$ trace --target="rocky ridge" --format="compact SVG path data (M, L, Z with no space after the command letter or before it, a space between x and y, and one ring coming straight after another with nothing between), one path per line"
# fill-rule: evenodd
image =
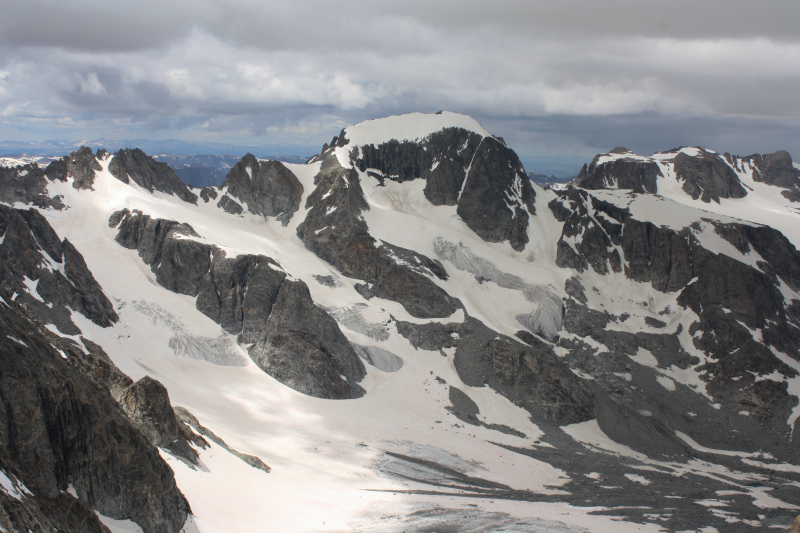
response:
M573 186L554 193L532 187L515 155L502 142L462 118L442 127L421 126L415 134L383 134L380 121L343 130L310 164L318 166L312 184L284 164L247 157L232 170L223 186L200 191L204 204L216 200L218 216L235 220L246 211L258 217L275 217L300 239L298 256L324 270L241 250L207 239L202 218L180 223L163 213L121 208L108 219L118 245L136 251L161 288L193 298L196 309L230 333L263 371L298 391L321 398L344 399L366 395L356 407L368 406L373 386L419 374L425 357L444 357L455 373L429 380L433 387L446 386L450 415L477 428L522 440L498 445L515 454L545 460L570 474L571 503L623 507L643 501L636 486L646 474L662 493L680 498L681 516L668 519L673 530L729 522L694 500L707 493L699 486L693 496L680 487L703 459L766 484L772 495L789 502L796 495L790 465L797 465L797 381L800 374L800 254L785 236L770 227L700 211L654 196L674 181L687 197L709 203L745 198L756 182L782 188L788 201L798 172L783 153L739 158L698 149L682 149L642 158L620 148L595 159ZM54 180L72 180L75 188L90 189L100 177L90 153L68 157L89 169L83 177L59 165L40 177L31 166L29 190L19 170L9 177L16 195L39 209L4 209L8 248L29 247L33 253L9 269L7 294L49 324L74 311L103 322L102 291L65 240L43 228L41 211L57 208L46 188ZM148 376L134 384L87 338L74 358L116 400L137 434L192 464L204 449L201 435L215 434L187 413L173 413L166 388ZM374 190L415 185L427 204L450 210L470 231L460 243L449 228L436 228L425 250L400 246L371 227ZM487 407L487 396L495 393L524 411L555 449L544 449ZM632 460L615 458L582 441L581 433L594 427L607 438L659 464L618 476ZM455 475L464 490L499 498L539 498L501 484ZM369 335L344 318L350 312L361 319L387 316L376 299L398 302L405 314L380 323L381 335ZM145 155L130 153L119 157L115 172L133 179L134 169L154 169ZM144 189L182 196L171 178L155 172L135 183ZM41 279L60 265L68 282L50 298ZM614 480L618 496L590 484L582 467ZM738 498L739 519L762 524L751 503ZM441 465L388 451L390 458L443 472ZM633 510L623 513L645 523L657 521ZM305 280L293 277L293 272L326 272ZM528 236L551 240L552 260L543 245ZM717 498L729 486L717 479L713 485ZM530 312L506 312L521 301ZM3 510L15 506L5 491ZM480 294L499 303L483 305ZM666 470L681 470L678 482ZM410 357L403 343L420 352ZM105 312L109 325L120 318Z
M0 354L3 371L0 381L0 396L4 399L0 415L0 466L5 476L17 480L17 493L0 491L0 506L7 525L19 530L56 528L71 531L107 531L98 521L93 509L109 517L134 520L146 532L179 532L191 509L176 485L172 472L159 456L157 449L134 427L107 390L91 377L86 367L74 353L78 351L51 334L38 324L15 302L2 301L0 305Z
M800 200L800 170L794 167L790 155L785 151L779 151L772 154L756 154L744 157L718 153L701 148L680 148L654 154L650 157L640 156L624 148L616 148L609 153L596 156L590 164L583 167L572 185L587 189L630 189L639 193L659 193L659 182L674 179L689 197L708 203L712 201L719 203L721 199L746 197L749 187L742 180L747 179L784 189L780 193L791 202Z
M363 392L357 384L364 376L364 366L332 317L314 303L304 282L290 280L278 263L266 256L240 255L229 260L223 250L200 241L200 237L189 225L124 210L113 214L108 226L118 229L116 240L122 246L137 250L145 263L151 266L159 284L171 291L195 297L197 309L217 322L229 333L237 335L240 343L250 345L248 351L251 357L264 371L292 388L317 397L341 399L360 396Z

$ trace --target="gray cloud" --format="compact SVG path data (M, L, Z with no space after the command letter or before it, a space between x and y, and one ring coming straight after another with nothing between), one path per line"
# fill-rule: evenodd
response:
M284 2L243 1L232 4L211 0L123 3L103 1L12 0L5 5L0 23L0 137L155 136L238 142L253 140L319 145L350 122L395 113L449 109L475 116L524 155L555 154L583 156L621 144L646 153L683 144L703 144L714 149L747 152L787 148L800 156L800 100L795 96L800 76L800 35L794 22L800 18L800 3L781 0L758 2L727 0L655 2L637 0L536 2L520 1L427 0L330 2L319 0Z

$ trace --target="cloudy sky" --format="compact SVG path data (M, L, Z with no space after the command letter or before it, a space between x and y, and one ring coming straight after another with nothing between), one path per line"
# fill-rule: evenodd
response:
M739 154L787 149L800 161L800 2L789 0L650 1L644 0L475 1L471 0L297 0L285 1L145 0L131 3L111 0L3 0L0 22L0 140L167 138L250 144L293 144L314 151L346 125L365 119L413 111L433 112L443 109L469 114L505 140L529 162L556 156L588 156L622 145L647 154L681 145L698 145Z

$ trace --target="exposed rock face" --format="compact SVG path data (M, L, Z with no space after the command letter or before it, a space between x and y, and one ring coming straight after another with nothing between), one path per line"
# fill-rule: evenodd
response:
M267 473L271 471L270 467L264 463L261 459L255 456L242 453L232 448L225 442L215 434L207 428L200 424L198 420L189 411L182 407L175 407L175 414L179 422L189 428L219 445L252 467L257 468ZM206 443L201 447L206 448L208 443L202 437L198 437Z
M286 275L275 261L265 256L241 255L231 259L226 258L224 254L214 253L210 269L204 277L202 286L197 296L196 307L202 312L221 325L227 332L238 335L239 342L246 344L255 343L260 337Z
M459 128L446 128L418 142L392 140L379 146L371 145L362 146L354 162L361 171L371 171L372 175L381 180L386 178L400 182L421 178L427 181L424 192L427 199L435 205L457 205L469 168L484 138L479 134ZM346 140L339 144L346 147Z
M0 467L18 479L33 493L33 497L22 499L21 505L3 506L6 515L21 529L35 523L52 525L70 531L70 524L87 521L74 531L102 531L89 507L113 518L134 520L146 532L179 532L189 513L189 505L177 488L171 470L161 459L156 449L130 423L108 392L66 360L48 340L48 334L17 306L0 303L0 365L3 369L0 379ZM79 501L63 493L71 486Z
M151 192L158 191L174 195L186 202L196 204L198 197L180 179L166 163L159 163L139 149L123 149L115 153L108 166L109 173L124 183L129 183L130 180Z
M269 374L298 391L317 397L347 398L363 395L363 391L354 383L348 384L338 376L353 376L357 382L366 375L363 364L353 351L351 346L333 318L313 303L305 283L286 280L281 285L264 329L256 342L249 350L252 359Z
M283 225L287 224L299 207L303 191L303 187L295 175L286 168L280 161L260 161L251 154L247 154L229 172L220 189L227 189L227 194L235 198L241 203L246 204L249 212L267 217L276 217ZM218 206L230 212L230 201L224 203L221 199Z
M741 184L738 177L731 167L717 154L704 151L698 156L691 156L680 152L674 159L674 166L678 179L684 182L683 189L693 198L708 202L712 200L719 203L720 198L742 198L748 194Z
M24 489L16 488L14 496L0 490L0 528L9 533L26 533L30 531L66 531L84 533L107 533L108 529L103 526L95 512L79 500L68 493L60 493L52 499L42 497L38 497L34 494L28 496ZM14 478L12 473L10 479Z
M551 208L557 217L566 218L557 260L561 266L572 267L580 272L589 267L603 275L611 269L624 272L629 279L649 284L660 293L676 293L678 305L695 312L700 319L688 328L694 345L711 358L699 369L713 398L734 413L745 412L774 431L782 431L796 401L789 393L785 382L763 378L777 372L788 378L796 375L795 371L776 356L773 349L795 359L800 347L800 326L792 302L785 301L780 289L781 282L792 288L800 286L800 254L781 233L769 227L747 224L714 222L698 223L679 231L634 219L628 210L600 202L585 191L569 188ZM619 319L578 304L587 300L577 278L571 278L566 291L577 299L569 299L564 324L567 331L583 337L589 336L611 349L618 349L632 358L641 347L655 354L665 369L672 363L681 368L700 363L684 352L676 338L668 334L653 337L608 330L608 324ZM744 259L712 252L702 246L700 238L704 231L713 232L727 240L742 254L759 254L758 268L745 263ZM586 367L590 375L630 372L624 365L599 371ZM652 316L646 323L652 327L663 328L668 324ZM615 268L608 258L620 251L622 268ZM585 348L568 341L565 345L577 354ZM753 339L752 329L761 331L761 342ZM669 412L671 407L662 405L657 412ZM627 403L632 406L643 401L639 399ZM619 385L610 383L607 391ZM753 439L759 438L753 429Z
M658 159L665 168L671 168L682 183L683 190L693 198L708 202L712 200L719 202L720 198L741 198L747 194L730 164L722 156L701 149L691 155L679 150L662 153ZM573 185L587 189L630 189L639 193L658 193L658 181L665 178L662 168L656 160L639 156L623 148L616 148L606 155L597 155L590 165L583 167Z
M61 159L66 165L53 162L46 170L46 174L52 179L54 173L58 179L62 179L61 174L66 170L63 178L73 177L73 187L77 189L93 189L94 180L96 171L102 170L102 166L98 163L97 158L105 157L108 153L99 149L96 157L89 147L83 146L78 151L74 152L69 156Z
M7 300L15 299L44 323L54 323L64 334L76 334L81 333L71 320L69 309L82 314L100 326L106 327L119 320L111 304L87 267L82 256L67 239L60 240L45 218L36 209L18 210L0 204L0 230L2 237L0 244L0 293Z
M460 378L469 386L478 387L487 385L529 412L534 420L544 421L561 425L586 421L596 416L596 406L593 392L586 384L558 359L550 346L530 335L531 345L523 344L514 339L500 335L474 318L469 318L462 324L438 324L434 323L419 325L403 322L397 322L398 332L409 340L415 347L430 350L452 347L456 347L454 363Z
M605 163L599 163L601 157L597 155L588 166L584 165L574 183L576 186L588 189L599 189L612 188L629 189L641 193L657 193L657 179L661 174L658 164L651 161L647 162L623 159L618 159ZM623 154L629 151L624 148L616 148L609 153Z
M243 255L228 259L223 251L190 238L198 236L190 226L131 212L112 215L112 222L118 222L117 242L127 248L136 249L146 264L150 265L159 284L172 291L197 297L196 305L199 310L217 322L229 333L239 335L239 342L252 344L249 350L250 357L266 372L282 382L304 393L325 398L345 398L356 397L364 393L357 384L366 374L363 364L339 329L335 320L313 302L304 281L290 281L275 261L265 256Z
M354 165L382 182L386 179L401 182L416 179L426 179L424 194L433 205L458 205L457 213L472 230L489 242L508 241L515 250L523 250L528 241L527 231L529 216L535 214L535 193L517 156L500 140L458 128L445 128L418 142L392 140L378 146L366 145L350 152ZM339 140L339 146L346 146L348 142Z
M571 187L563 195L561 201L551 201L549 207L558 219L565 222L557 246L556 264L563 268L571 268L583 273L590 266L598 273L605 274L611 271L622 272L622 267L619 247L622 241L622 224L628 217L627 211L607 203L590 196L584 191Z
M501 336L475 319L468 319L461 330L454 362L460 377L468 385L477 387L488 385L531 413L534 417L562 425L585 421L595 417L596 413L594 395L589 387L555 356L551 347L539 340L534 346L527 346L510 338Z
M217 198L218 194L216 188L211 186L208 186L201 189L200 195L201 199L206 203Z
M244 209L241 204L234 200L226 194L222 196L217 204L218 207L222 209L226 212L235 215L239 215L243 213Z
M178 421L169 400L168 392L162 384L148 375L141 379L124 390L118 400L123 409L136 428L144 434L150 442L159 447L167 449L175 455L184 458L193 463L197 463L197 454L189 445L185 437L181 432Z
M329 156L323 160L320 171L314 180L317 187L308 197L307 204L310 208L304 222L297 228L298 235L308 249L340 270L344 275L364 280L367 284L359 291L367 298L378 297L396 301L402 304L409 313L420 318L450 317L459 307L460 303L435 284L420 268L412 268L399 264L396 259L413 255L418 258L426 273L439 277L443 274L434 261L412 251L388 244L378 246L375 240L369 233L366 222L359 215L369 207L364 198L357 173L350 169L343 169L334 156Z
M43 170L36 164L31 164L10 168L0 167L0 201L12 204L16 202L34 205L41 208L63 209L61 198L57 196L49 197L47 193L47 186L50 182L57 181L65 182L69 178L73 178L73 187L77 189L92 189L96 171L103 170L94 154L90 148L84 146L70 155L53 161ZM105 152L100 150L97 157L104 157Z
M781 195L794 202L800 201L800 170L794 167L790 154L784 150L770 154L756 154L743 158L740 163L726 154L726 159L730 160L737 168L743 167L746 162L754 169L753 176L755 180L786 189Z
M485 138L474 157L458 204L457 213L469 227L485 240L491 242L499 242L508 241L515 250L520 251L524 249L528 241L527 230L530 216L535 214L534 200L535 193L525 172L515 153L493 138Z
M56 196L48 196L47 186L49 182L45 173L36 163L10 168L0 167L0 202L12 204L19 202L25 204L31 204L41 208L52 208L60 210L64 207L60 197Z

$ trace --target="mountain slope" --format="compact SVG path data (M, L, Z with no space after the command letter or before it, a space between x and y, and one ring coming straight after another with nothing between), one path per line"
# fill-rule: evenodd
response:
M438 528L528 531L643 531L701 529L755 531L797 511L800 453L798 442L800 258L791 237L756 222L705 211L768 194L788 183L782 156L748 158L763 181L743 179L742 163L688 149L644 161L625 152L598 159L583 174L583 187L554 192L531 184L514 153L469 117L445 113L392 117L348 127L305 166L243 158L220 187L189 190L142 153L74 153L57 173L17 167L2 176L29 219L45 219L57 235L33 239L45 252L66 241L82 254L87 269L113 307L114 320L98 324L71 302L63 303L77 332L40 314L61 337L89 339L108 354L124 387L138 386L190 411L196 424L220 438L202 443L185 430L196 464L172 449L160 449L193 510L184 531L396 531ZM29 279L41 270L35 261L8 297L33 310L49 301ZM162 383L169 399L148 383L151 377ZM782 221L798 216L783 208Z

